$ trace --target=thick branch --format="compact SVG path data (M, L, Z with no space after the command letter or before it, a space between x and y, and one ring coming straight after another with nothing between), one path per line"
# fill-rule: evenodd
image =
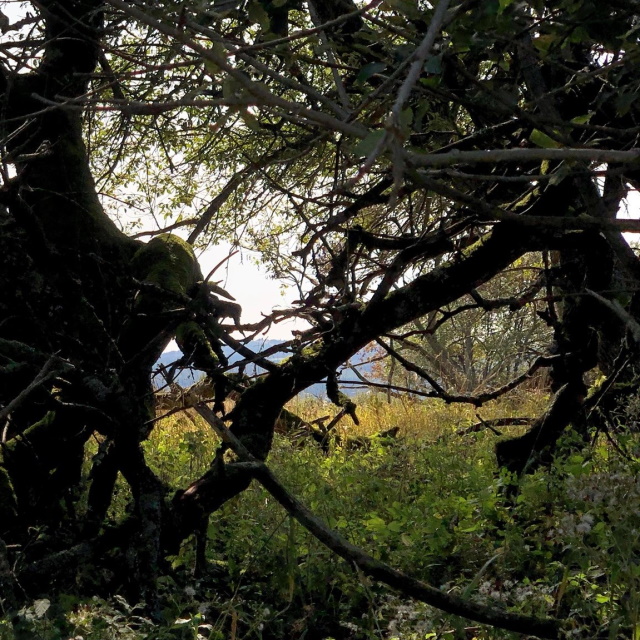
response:
M510 149L494 149L463 151L456 150L447 153L421 154L414 152L407 152L407 157L410 163L417 167L428 167L449 166L459 164L494 164L500 162L537 162L546 160L551 162L555 161L608 162L633 163L640 160L640 150L621 151L609 149L561 148L531 148L514 148Z

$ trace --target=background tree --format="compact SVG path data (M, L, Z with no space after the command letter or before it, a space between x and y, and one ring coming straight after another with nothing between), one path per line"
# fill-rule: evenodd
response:
M540 255L532 254L521 259L490 281L448 307L436 311L396 332L391 339L389 353L397 351L427 374L426 377L408 367L399 366L398 360L392 354L386 361L389 381L425 394L438 396L439 392L429 383L429 379L452 392L469 396L481 394L506 385L527 372L534 361L545 353L551 338L550 327L538 316L547 308L544 301L546 273ZM529 385L544 389L547 383L542 371L536 381L530 380Z
M549 353L554 403L525 436L499 444L498 461L520 474L571 425L586 429L585 373L597 366L607 378L594 395L603 408L618 390L612 381L635 381L639 263L621 232L638 228L637 222L616 218L621 204L638 182L637 2L440 2L436 5L374 1L362 6L349 2L184 4L83 0L40 0L8 25L0 52L3 130L0 307L2 454L0 470L1 537L25 549L20 583L30 590L90 558L122 559L123 580L153 608L162 560L188 536L204 529L209 514L247 487L254 476L279 493L261 462L269 454L275 420L286 402L308 386L326 378L330 398L343 407L346 401L336 388L334 371L364 346L470 298L482 309L481 287L531 252L553 252L539 279L545 307L539 310L554 334ZM172 335L185 353L183 363L206 371L217 387L216 409L231 388L240 396L227 421L232 437L203 409L227 440L205 475L177 493L158 479L145 462L141 444L153 427L151 369ZM230 237L259 248L275 273L299 288L300 304L238 334L224 319L239 314L201 274L192 247ZM442 608L508 628L553 637L556 623L524 620L478 607L396 574L323 533L285 494L279 498L328 544L378 578ZM313 326L288 345L292 357L276 366L241 343L284 315L305 317ZM127 208L152 213L159 228L145 245L112 221ZM118 472L132 489L133 511L128 520L109 527L106 518ZM249 384L228 375L222 342L268 372ZM95 432L102 441L88 476L83 474L84 447ZM444 399L453 400L435 379L429 383ZM186 238L160 233L182 229ZM482 396L461 399L480 405Z

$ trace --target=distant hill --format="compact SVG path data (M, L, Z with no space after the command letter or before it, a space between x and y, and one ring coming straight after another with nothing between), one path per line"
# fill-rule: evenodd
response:
M198 370L178 368L174 376L174 382L184 388L189 387L200 379L204 374ZM371 378L372 364L364 364L369 357L361 352L351 359L351 363L366 377ZM276 346L283 343L278 340L253 340L245 346L257 353ZM169 368L183 356L182 351L177 350L163 353L156 364ZM305 393L321 397L326 396L325 384L317 383L308 388ZM358 382L358 377L351 369L343 369L339 377L339 381L347 381ZM340 390L349 395L354 395L364 390L364 386L351 384L342 386ZM238 362L244 358L235 352L230 347L223 347L224 351L230 363ZM273 361L277 362L287 357L288 353L284 351L277 351L268 358ZM154 377L154 386L159 387L164 386L164 379L161 373L157 373ZM260 367L254 366L254 368L247 367L246 371L250 374L261 371Z

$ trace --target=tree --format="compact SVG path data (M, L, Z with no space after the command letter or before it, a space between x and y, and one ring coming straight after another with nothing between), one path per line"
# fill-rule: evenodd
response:
M474 292L443 309L434 311L407 327L386 347L391 354L397 351L421 370L411 370L411 366L401 367L392 354L388 361L388 373L391 380L402 386L414 389L422 394L433 395L433 388L429 381L434 381L453 392L469 396L478 395L506 385L523 375L533 376L535 372L529 371L531 363L544 354L551 338L550 328L539 317L537 307L544 310L544 303L537 299L543 289L546 276L539 255L532 254L520 260Z
M436 6L398 2L217 2L212 5L114 0L40 0L18 19L7 18L1 54L3 177L0 296L0 399L3 428L0 474L0 538L12 545L26 545L34 531L51 532L25 547L20 581L28 590L90 558L113 557L127 544L138 552L122 557L131 588L153 608L162 559L190 535L204 529L209 514L258 478L327 543L375 577L446 610L508 628L554 638L557 623L519 618L460 601L380 565L332 538L279 489L264 466L272 441L274 424L284 404L307 386L327 378L331 398L340 406L348 403L337 388L334 371L360 349L469 296L481 310L488 305L478 290L531 251L549 256L538 285L546 307L538 309L555 336L547 360L556 398L525 436L498 445L498 461L520 474L570 426L585 430L585 411L595 396L604 408L619 391L614 381L635 381L639 262L622 233L638 229L637 221L617 218L621 204L638 183L637 2L489 2L440 0ZM240 397L223 430L216 415L202 410L227 440L206 474L175 494L149 470L140 445L153 427L151 369L172 335L185 353L184 363L205 371L217 387L216 408L231 389ZM224 321L240 313L200 271L192 246L242 236L261 249L276 275L290 279L301 291L296 308L272 313L254 332L289 314L306 318L313 326L290 344L291 358L277 365L247 349ZM155 214L159 229L146 244L121 231L107 214L118 215L120 200ZM118 472L131 487L135 509L128 520L108 527L105 519ZM263 366L267 374L249 383L227 374L222 342ZM94 432L102 441L88 478L82 474L85 445ZM606 381L587 400L584 373L598 366ZM433 379L433 391L446 399L482 403L483 396L454 398ZM240 456L230 462L223 454L229 446ZM184 230L186 242L170 231ZM83 494L89 507L78 511Z

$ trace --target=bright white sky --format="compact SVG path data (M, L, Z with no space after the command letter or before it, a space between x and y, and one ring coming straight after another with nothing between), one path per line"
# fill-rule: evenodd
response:
M231 295L242 308L241 320L243 324L259 322L263 318L263 314L268 315L274 307L290 307L293 300L298 297L293 288L283 288L280 282L268 276L267 271L256 264L257 253L248 251L243 249L227 261L211 276L211 281L217 283ZM229 255L231 248L228 243L222 243L203 252L198 255L203 275L207 275L218 263ZM256 338L287 340L291 339L293 329L304 330L310 326L302 321L288 320L273 325L266 334L262 334ZM177 345L173 339L165 348L165 353L178 350Z
M242 308L242 323L254 323L263 319L263 314L268 315L274 307L286 308L292 306L291 302L299 297L293 288L283 288L282 283L268 276L266 270L259 267L256 263L257 254L243 249L218 269L211 279L233 296ZM204 276L231 252L230 244L224 243L207 250L199 255L199 260ZM302 322L286 321L273 325L265 337L273 339L290 339L292 329L304 330L308 325Z

